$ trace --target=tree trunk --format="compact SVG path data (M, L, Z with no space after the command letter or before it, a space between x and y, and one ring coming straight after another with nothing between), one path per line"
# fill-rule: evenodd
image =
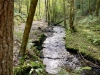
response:
M74 0L71 0L70 3L70 21L69 19L70 27L71 31L74 31L74 24L73 26L74 22Z
M30 8L28 16L26 23L26 26L24 31L23 38L20 51L20 55L23 56L25 55L26 49L27 44L30 31L32 25L33 19L35 12L38 0L31 0Z
M64 18L64 26L66 29L66 9L65 0L63 0L63 6Z
M92 15L91 10L90 0L88 0L88 5L89 11L89 15Z
M26 1L27 11L27 15L29 11L29 0Z
M47 13L48 11L48 25L50 25L50 0L47 0L47 5L48 9Z
M13 75L13 23L14 25L13 20L13 13L14 9L13 11L14 5L14 1L12 0L0 0L0 75Z
M56 7L56 0L52 0L52 19L51 19L53 24L54 23L56 22L56 18L55 14L57 13L55 13Z
M39 5L38 3L39 7L39 17L40 15L40 0L39 1Z
M45 0L45 11L46 23L47 21L47 15L48 17L47 12L48 9L47 4L47 0Z
M81 0L81 5L82 13L83 15L83 0Z
M52 0L52 4L51 2L52 6L51 4L52 8L51 6L52 10L51 12L52 14L51 19L51 23L54 23L54 0Z
M22 2L23 1L19 0L19 13L21 13L22 3Z
M51 7L52 5L50 0L49 1L49 12L50 24L51 26L51 16L52 12Z
M99 12L100 6L100 0L97 0L96 9L96 16L99 16Z

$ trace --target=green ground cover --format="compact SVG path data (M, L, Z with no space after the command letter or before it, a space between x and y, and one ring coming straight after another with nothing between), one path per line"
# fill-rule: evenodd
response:
M89 57L95 60L96 60L100 61L100 23L99 18L100 20L99 16L98 18L96 17L87 17L83 18L80 20L75 21L78 23L75 23L76 29L77 27L77 32L73 33L71 33L68 29L66 32L66 47L71 49L76 50L83 54L84 54L85 57Z

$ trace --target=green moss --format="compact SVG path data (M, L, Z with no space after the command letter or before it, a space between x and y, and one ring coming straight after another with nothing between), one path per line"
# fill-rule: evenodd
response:
M14 75L31 75L35 74L39 75L40 72L42 74L40 75L45 75L45 65L42 64L44 63L42 63L38 61L39 62L28 61L26 64L19 66L15 68L14 69Z
M80 20L82 21L78 21L77 25L76 29L77 27L77 32L73 33L71 33L71 32L67 30L66 33L66 48L70 48L78 51L84 55L84 56L92 58L92 59L100 61L100 32L99 31L95 31L93 30L98 30L99 29L100 31L100 24L98 25L94 25L96 24L94 20L92 23L92 21L89 23L86 22L89 20L82 22L84 19Z
M12 74L17 75L29 75L29 71L31 70L31 66L20 66L15 68L14 69L14 73Z

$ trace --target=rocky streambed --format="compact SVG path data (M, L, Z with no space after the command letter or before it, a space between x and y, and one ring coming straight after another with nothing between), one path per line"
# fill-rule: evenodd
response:
M65 42L64 38L66 34L65 33L64 27L63 29L61 26L54 26L51 33L52 33L51 35L50 32L49 33L50 35L48 36L47 37L43 44L43 51L42 49L43 55L43 62L46 66L46 71L50 74L54 74L58 75L59 71L63 69L63 68L66 69L66 68L72 70L74 70L82 67L84 65L80 62L82 61L74 55L70 54L66 49L65 46ZM100 74L93 70L89 71L82 71L84 72L80 75L100 75Z
M65 31L64 28L63 28L59 26L54 26L53 28L53 32L52 36L48 36L46 40L44 41L43 48L44 46L43 51L43 57L44 55L43 63L46 64L46 71L51 74L56 74L60 71L61 67L65 67L63 68L67 67L71 69L74 69L81 66L81 64L77 58L72 55L67 51L66 51L64 38L66 34L65 35Z

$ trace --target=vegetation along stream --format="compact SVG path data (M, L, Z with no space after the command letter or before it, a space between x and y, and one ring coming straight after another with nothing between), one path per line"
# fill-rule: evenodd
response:
M0 0L0 75L100 75L100 0Z
M46 71L51 74L62 75L64 74L60 73L64 71L62 70L65 70L65 74L63 75L67 75L66 69L69 73L69 71L73 72L71 71L72 69L74 73L74 71L77 72L77 71L80 72L80 75L100 75L99 72L100 74L100 70L99 68L87 67L85 66L89 66L85 64L87 63L83 63L83 62L80 57L79 55L74 55L67 51L65 47L65 42L64 38L66 34L65 33L64 27L63 29L61 26L53 26L52 33L51 31L52 35L47 36L47 37L43 44L43 51L42 49L43 55L43 62L46 66ZM76 75L75 73L74 75Z

